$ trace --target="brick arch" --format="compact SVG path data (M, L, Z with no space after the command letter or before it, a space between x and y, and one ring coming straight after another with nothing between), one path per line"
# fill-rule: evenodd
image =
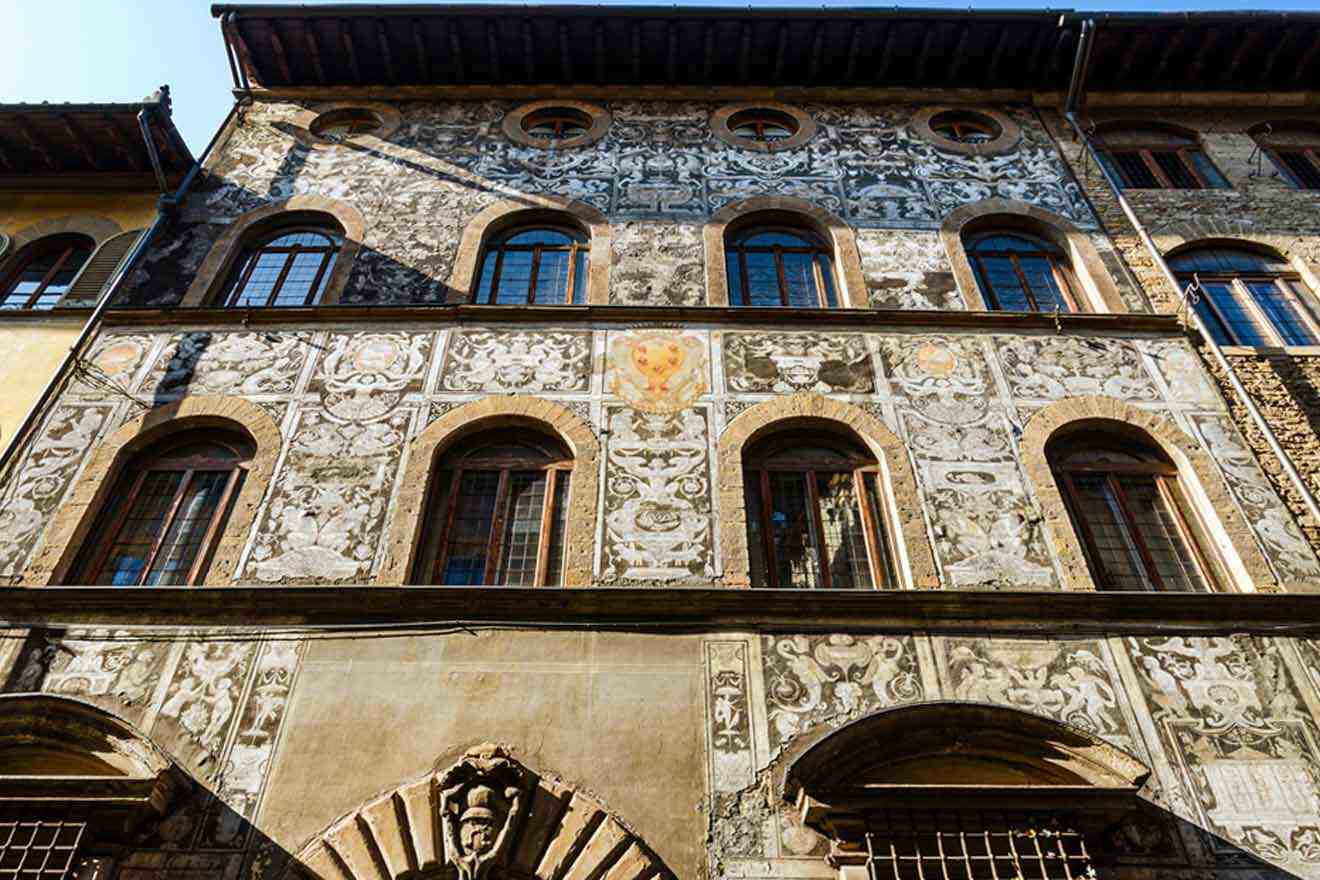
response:
M211 428L235 429L250 436L255 448L241 490L236 497L203 582L204 586L223 586L232 582L237 570L238 561L274 471L281 446L281 435L278 425L258 406L240 398L218 395L198 395L155 407L120 427L94 448L86 465L45 530L39 546L22 578L25 584L60 584L67 577L82 545L111 492L124 465L137 453L170 435L184 431Z
M241 215L233 221L211 248L195 274L195 278L179 305L183 307L217 306L217 300L229 279L245 245L295 215L317 216L335 221L342 230L344 241L322 296L321 305L338 304L365 236L366 222L360 211L349 203L316 195L298 195L288 199L265 205Z
M545 220L571 223L580 227L588 235L589 247L588 256L587 305L608 304L611 255L611 236L609 220L597 209L580 201L544 195L527 195L514 199L507 199L488 206L474 217L464 228L451 272L449 302L465 303L472 301L482 253L489 240L511 226Z
M411 442L400 490L388 529L388 541L384 561L375 579L376 585L395 586L410 582L425 526L426 507L434 464L440 455L463 437L494 427L524 425L547 431L564 440L573 456L566 521L564 586L579 587L591 585L600 446L590 426L563 406L541 398L519 395L483 398L455 408L431 423Z
M742 588L750 584L750 567L747 541L742 450L773 431L810 426L858 436L881 463L890 509L884 517L887 524L897 526L895 538L912 587L919 589L939 588L939 581L925 528L915 474L904 444L883 422L861 408L811 393L802 393L763 402L739 414L724 430L718 442L719 482L717 504L724 529L720 538L725 584Z
M732 203L717 211L703 228L708 305L729 307L730 303L725 256L725 238L729 228L758 213L792 215L803 222L832 245L840 289L840 305L844 308L868 308L866 288L855 231L845 220L824 209L805 200L786 196L758 196Z
M984 310L988 308L964 245L964 236L994 228L1015 229L1047 239L1068 255L1072 271L1086 297L1086 311L1120 313L1129 311L1121 294L1090 236L1064 217L1024 202L998 198L991 198L961 206L948 214L941 224L940 236L949 259L955 279L969 310Z
M1034 485L1047 534L1054 547L1062 569L1065 590L1096 590L1095 584L1046 453L1047 444L1055 438L1075 430L1104 430L1106 426L1118 432L1136 433L1165 453L1178 469L1180 480L1208 533L1205 537L1213 544L1228 567L1229 580L1245 591L1275 591L1280 587L1247 522L1234 503L1227 487L1207 453L1169 419L1108 396L1087 396L1061 400L1037 411L1027 423L1019 445L1023 469Z

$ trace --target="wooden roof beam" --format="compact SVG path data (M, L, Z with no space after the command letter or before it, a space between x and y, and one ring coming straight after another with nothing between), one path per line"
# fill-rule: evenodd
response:
M873 77L875 82L881 83L886 80L893 61L893 53L892 48L896 31L900 25L896 23L884 23L880 25L883 30L883 35L879 43L879 47L874 54L876 65Z
M421 81L425 83L430 81L430 71L429 60L424 33L424 25L421 19L413 19L411 25L415 54Z
M706 23L704 31L703 62L703 82L709 83L712 78L715 60L716 26L714 20Z
M848 53L844 73L844 82L851 82L856 79L858 65L860 60L863 26L859 20L853 23L851 30Z
M813 26L812 42L808 64L808 81L815 83L819 78L824 46L825 28L821 22L816 22Z
M557 25L557 33L560 55L561 76L564 83L573 83L572 50L570 36L567 23L561 19Z
M1110 76L1121 81L1128 79L1134 67L1137 57L1145 42L1139 35L1131 35L1128 39L1128 45L1116 67L1111 70Z
M1060 31L1056 37L1049 75L1058 76L1064 72L1070 70L1070 66L1075 54L1072 50L1071 38L1075 35L1071 28L1065 28ZM1133 40L1134 46L1145 40Z
M934 50L934 44L940 25L928 25L922 38L917 57L916 70L917 81L921 83L929 82L929 67L936 54Z
M1220 41L1219 39L1220 33L1218 29L1210 29L1203 40L1201 49L1193 63L1193 67L1188 76L1188 80L1193 83L1201 82L1207 65L1212 57L1216 55L1214 51Z
M136 171L148 171L148 165L140 151L134 148L135 144L139 144L140 150L140 142L129 139L116 123L113 116L107 115L103 118L105 130L115 145L115 149L128 160Z
M1233 54L1229 64L1225 67L1222 78L1224 82L1230 82L1236 79L1243 66L1260 47L1268 31L1264 28L1256 28L1248 31L1242 38L1237 50Z
M451 20L445 22L447 40L450 53L451 67L455 81L461 83L466 81L463 50L456 24Z
M1278 32L1279 36L1277 40L1273 42L1273 48L1267 54L1267 60L1260 73L1257 82L1263 84L1273 81L1274 74L1280 62L1289 52L1291 48L1289 44L1295 33L1305 33L1301 28L1293 29L1285 28Z
M40 138L24 117L14 117L14 125L34 153L38 155L46 166L51 169L58 170L60 166L47 146Z
M738 66L739 76L742 81L747 81L750 73L752 34L751 26L744 21L740 26L740 42Z
M987 84L992 85L1001 79L1002 65L1006 55L1011 33L1010 27L1006 24L1000 26L986 71Z
M666 33L666 79L668 83L673 84L677 82L678 35L676 22L671 21L667 24Z
M642 79L642 42L641 21L633 20L630 25L630 34L631 44L630 49L631 71L634 81L640 83Z
M393 84L398 82L398 78L389 39L384 20L378 17L375 22L375 30L380 49L381 56L385 69L388 81Z
M954 82L968 64L971 33L971 25L964 23L959 29L952 56L946 68L945 77L945 82Z
M1298 62L1292 79L1293 83L1304 81L1310 68L1320 54L1320 34L1313 30L1311 34L1311 42L1302 55Z
M3 143L0 143L0 165L10 172L14 172L19 169L8 150Z
M1153 80L1157 82L1163 80L1174 60L1182 54L1187 37L1188 29L1184 27L1175 28L1174 37L1166 41L1164 50L1154 70Z
M277 27L272 20L270 27L269 39L283 83L292 83L294 79L285 49Z
M775 82L781 81L785 71L789 41L789 26L787 22L781 22L778 28L773 72L772 77Z
M605 59L606 38L604 21L596 20L593 24L593 37L595 58L594 75L597 83L604 83L606 78Z
M521 30L523 46L523 57L525 74L528 81L532 83L535 79L535 62L533 30L531 20L524 18L522 22Z
M62 125L75 147L93 169L99 171L103 169L103 164L93 148L90 139L80 125L70 116L62 113L59 118Z
M503 80L500 55L500 48L497 23L493 20L487 22L486 29L486 38L487 50L490 61L491 76L494 81L499 82Z
M327 82L319 42L308 19L300 19L300 24L306 48L312 65L313 71L318 83L323 85Z
M349 63L352 75L356 84L362 84L362 77L355 46L352 36L350 23L344 19L337 19L336 22Z

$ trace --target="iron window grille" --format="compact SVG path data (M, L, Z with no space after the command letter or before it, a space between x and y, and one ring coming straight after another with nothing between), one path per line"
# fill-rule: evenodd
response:
M78 868L78 855L86 830L86 822L65 820L7 819L0 818L0 880L73 880Z
M727 127L738 138L772 145L786 140L797 134L800 129L799 123L791 114L768 108L751 108L734 114L728 119Z
M519 442L509 442L505 431L482 434L443 457L433 478L428 520L433 526L433 536L418 571L432 583L465 586L558 586L562 580L571 456L554 440L531 437Z
M931 120L930 127L935 134L947 140L962 144L984 144L995 140L1001 133L998 125L991 120L974 113L955 111L946 111L935 115Z
M995 310L1035 312L1071 312L1079 309L1075 286L1066 258L1059 249L1038 239L1017 233L993 232L975 237L966 248L988 307Z
M754 586L839 589L898 588L894 556L884 521L879 469L874 459L854 445L795 432L774 437L744 451L744 483L751 579Z
M565 140L582 136L589 132L593 123L591 116L585 112L577 109L565 107L550 107L528 114L521 123L524 133L532 137L554 140Z
M481 304L543 305L584 304L588 273L589 247L586 236L576 229L554 226L539 227L515 229L488 245L482 257L476 288L476 303Z
M1315 345L1320 338L1320 325L1310 305L1311 297L1300 276L1283 261L1249 251L1215 248L1185 252L1170 258L1169 263L1184 287L1197 284L1195 307L1216 344L1267 347Z
M1124 188L1184 189L1228 188L1228 182L1208 158L1194 137L1161 129L1110 130L1103 135L1102 159L1119 178Z
M1288 180L1298 189L1320 189L1320 156L1315 148L1270 148L1266 151L1275 165L1283 175Z
M870 880L1092 880L1096 877L1084 838L1067 815L970 810L893 810L867 816L866 845Z
M208 432L206 442L188 435L133 461L117 482L108 506L100 517L75 568L75 583L120 586L167 586L199 584L221 533L233 500L241 486L251 454L250 444L238 437L227 436L222 432Z
M1075 528L1078 532L1098 588L1110 590L1150 590L1200 592L1216 589L1214 560L1201 541L1199 523L1179 485L1176 468L1155 451L1132 444L1118 446L1079 445L1051 451L1050 459Z
M226 307L274 307L315 305L319 301L329 281L343 242L342 236L316 227L284 228L243 253L224 300Z
M815 308L838 308L838 298L831 249L816 235L795 227L752 227L726 238L726 268L732 305L739 306Z
M54 307L69 289L94 251L94 244L91 239L81 235L61 235L36 243L3 282L0 310L48 310Z

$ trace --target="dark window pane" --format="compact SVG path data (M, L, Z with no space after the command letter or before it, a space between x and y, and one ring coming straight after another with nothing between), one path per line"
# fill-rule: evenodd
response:
M1190 549L1184 540L1176 523L1175 514L1169 507L1157 484L1157 478L1149 475L1120 475L1117 479L1127 507L1147 549L1159 580L1165 590L1184 591L1204 591L1205 585Z
M822 305L817 289L813 257L809 254L785 252L781 257L788 304L790 307L805 308L818 308Z
M1077 491L1072 497L1075 516L1086 526L1078 531L1089 532L1093 563L1101 569L1095 573L1098 585L1104 589L1121 590L1144 590L1153 588L1133 537L1120 508L1119 501L1107 476L1103 474L1072 474L1072 481Z
M728 251L726 255L726 271L728 279L729 298L732 305L746 305L743 288L743 282L740 264L737 251Z
M1250 346L1267 346L1272 344L1271 338L1259 327L1256 319L1249 309L1238 298L1231 283L1213 282L1202 282L1201 297L1212 304L1224 324L1230 344ZM1204 301L1198 305L1198 310L1208 307Z
M513 586L532 586L535 581L545 497L546 473L539 472L514 472L509 475L503 534L500 546L500 557L494 579L495 584Z
M1194 189L1201 188L1200 183L1184 161L1183 157L1177 152L1159 152L1151 152L1151 156L1175 188L1186 189Z
M1022 274L1026 279L1039 311L1070 311L1069 306L1058 284L1050 260L1043 257L1035 257L1023 255L1018 260Z
M1279 168L1295 186L1305 189L1320 189L1320 170L1304 151L1289 151L1279 150L1274 153Z
M1161 184L1159 180L1149 168L1140 152L1112 151L1106 155L1117 171L1125 188L1160 188Z
M769 477L771 488L771 526L777 564L777 583L781 586L804 587L817 587L822 585L819 568L819 557L814 527L811 521L809 496L805 475L797 473L771 473Z
M864 484L873 522L877 525L878 532L875 536L875 542L879 555L875 567L881 574L883 580L880 586L886 589L896 589L900 586L895 563L891 553L889 534L883 525L885 521L884 511L885 507L882 503L877 474L867 472L864 476Z
M747 470L744 474L745 504L751 587L765 587L771 585L762 520L763 502L761 487L761 472Z
M529 299L533 262L535 252L530 250L514 251L510 250L503 253L495 299L495 304L527 304Z
M838 300L834 284L833 272L831 262L828 256L819 253L815 258L820 278L824 286L825 304L828 308L838 308Z
M586 289L588 277L588 255L586 251L579 249L576 253L573 271L573 285L572 304L581 305L586 303Z
M1204 180L1207 187L1212 188L1228 188L1228 182L1204 153L1199 150L1188 150L1184 154Z
M811 241L801 236L783 231L768 231L756 233L748 237L741 242L745 247L760 248L769 248L777 245L786 248L814 248L815 246Z
M543 245L567 247L573 243L574 239L564 232L554 229L538 229L529 230L513 235L504 242L505 246L522 246Z
M441 582L447 585L479 585L484 583L487 553L493 522L500 476L497 471L471 471L462 473L453 512L446 549L445 564Z
M131 507L127 512L95 582L101 585L137 585L149 561L152 550L163 528L184 475L182 472L152 472L146 474Z
M547 548L547 560L545 584L549 586L561 585L564 562L564 550L566 526L566 509L569 485L569 472L559 471L556 476L551 512L551 531Z
M750 306L782 306L778 270L773 252L760 252L747 252L746 257L747 282Z
M211 526L230 478L230 472L224 471L194 473L181 499L168 532L163 539L144 583L148 585L184 585Z
M480 278L477 289L475 301L479 304L489 304L491 300L491 289L495 278L497 262L499 258L499 252L493 251L487 253L483 259Z
M1031 311L1031 305L1010 257L998 257L978 256L975 261L978 278L989 305L993 308L1008 311Z

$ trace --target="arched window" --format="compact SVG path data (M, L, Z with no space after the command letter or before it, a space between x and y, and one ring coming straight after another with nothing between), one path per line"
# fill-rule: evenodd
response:
M936 114L930 121L930 127L933 132L946 140L963 144L984 144L995 140L1001 133L993 120L981 114L964 111L947 111Z
M415 580L445 585L552 586L563 582L566 509L572 458L560 442L532 431L501 429L478 434L446 453L438 462L433 475L428 517L430 540L420 555Z
M1210 553L1200 537L1201 528L1179 483L1176 467L1157 450L1137 443L1099 441L1065 442L1049 449L1047 454L1075 528L1082 541L1095 583L1102 590L1208 591L1217 588Z
M100 585L161 586L200 584L254 451L250 440L234 432L210 430L176 435L136 456L123 471L77 562L71 582Z
M0 309L11 310L44 310L53 308L67 291L95 249L95 244L90 237L78 234L52 236L34 243L19 258L19 262L3 281Z
M552 106L527 114L522 121L523 132L532 137L553 140L563 140L580 137L588 133L593 123L589 114L577 108Z
M755 587L832 588L896 588L892 548L884 528L877 462L862 446L832 435L794 431L777 434L744 450L744 481L751 583Z
M1298 345L1314 345L1320 337L1320 327L1311 307L1311 296L1300 278L1284 260L1254 251L1224 247L1210 247L1181 252L1168 260L1184 287L1199 281L1200 287L1195 307L1217 344L1264 347Z
M1320 189L1320 127L1305 123L1287 122L1265 123L1254 128L1250 132L1258 145L1269 157L1280 173L1295 187L1301 189Z
M838 308L837 288L831 249L817 234L800 228L784 225L757 225L738 229L726 235L725 246L727 272L731 303L736 306L818 308Z
M246 248L236 264L222 304L229 307L270 307L314 305L318 302L329 281L343 241L342 234L322 226L301 225L292 227L286 226L265 236Z
M728 127L735 137L749 141L771 144L787 140L797 134L801 126L791 114L776 109L756 107L734 113L727 121Z
M996 231L978 235L966 243L966 251L975 271L978 284L989 308L996 310L1029 312L1076 311L1078 306L1077 288L1065 255L1057 247L1042 240L1015 232Z
M1111 125L1104 128L1100 139L1103 159L1125 188L1179 189L1228 188L1228 183L1207 157L1193 135L1169 128L1138 125Z
M476 288L477 304L541 305L584 304L586 297L589 245L585 234L572 227L543 225L534 227L521 227L507 232L487 245L482 256Z

